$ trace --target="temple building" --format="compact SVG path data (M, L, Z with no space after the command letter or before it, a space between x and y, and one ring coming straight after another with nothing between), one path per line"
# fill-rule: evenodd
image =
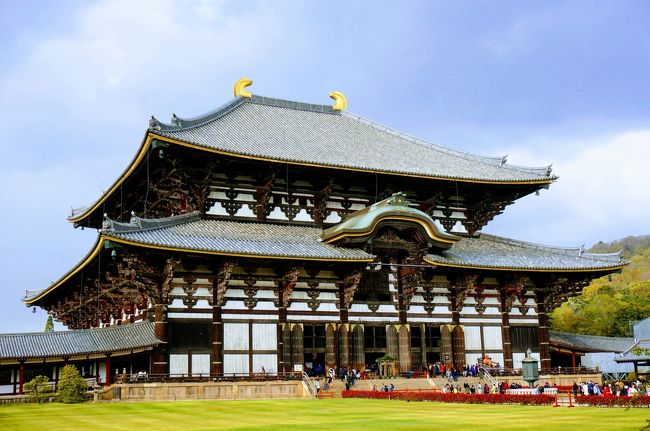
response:
M618 271L626 264L618 254L589 254L581 248L550 247L482 233L481 229L518 199L548 187L557 179L548 167L535 168L510 165L504 157L485 157L460 152L413 137L348 112L344 95L333 92L334 105L319 105L251 95L246 89L252 82L243 78L235 84L235 98L208 114L188 119L173 115L169 124L152 118L136 156L110 188L89 206L73 211L68 220L77 227L98 229L97 242L75 267L44 290L29 292L23 303L42 308L73 331L66 338L70 343L46 356L36 334L0 336L0 384L17 390L30 369L47 369L53 379L62 364L77 361L90 368L87 374L109 383L115 369L144 369L151 374L249 374L263 370L272 373L340 367L364 369L386 354L395 358L401 371L420 370L429 363L472 364L485 355L505 368L519 368L528 348L539 358L542 370L551 367L547 314L595 278Z

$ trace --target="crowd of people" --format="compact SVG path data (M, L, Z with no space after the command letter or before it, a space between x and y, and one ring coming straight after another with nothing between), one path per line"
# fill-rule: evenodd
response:
M452 381L456 382L461 377L465 378L468 377L479 377L481 369L479 365L468 365L466 364L461 367L457 368L451 365L446 365L439 362L427 365L427 373L429 378L446 377L450 382Z
M632 396L643 395L650 396L650 384L644 384L639 380L627 382L619 381L602 385L592 381L579 383L575 382L572 387L572 392L574 396L582 395L583 396L603 396L607 397L616 396Z

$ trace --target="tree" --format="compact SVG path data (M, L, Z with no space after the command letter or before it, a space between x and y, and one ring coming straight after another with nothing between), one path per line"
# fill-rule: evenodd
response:
M77 403L85 401L87 389L87 383L80 375L76 367L72 365L66 365L62 371L58 386L59 400L64 403Z
M51 385L49 385L49 379L42 375L38 375L30 381L24 385L24 390L27 394L29 398L34 400L39 403L44 401L51 396L53 390Z
M50 332L54 330L53 320L51 315L49 315L45 325L45 327L44 331L46 332Z

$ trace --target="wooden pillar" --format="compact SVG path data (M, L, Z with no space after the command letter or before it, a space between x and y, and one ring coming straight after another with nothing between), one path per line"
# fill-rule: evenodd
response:
M212 320L212 329L211 338L212 344L210 374L223 374L223 341L224 337L222 315L222 308L218 298L218 289L216 285L217 281L213 279Z
M421 363L425 365L423 366L428 366L427 357L426 353L428 347L434 347L432 346L427 346L426 339L426 325L422 323L423 324L419 324L420 328L420 333L421 343L420 341L421 349Z
M293 325L291 332L291 362L289 365L290 370L293 371L293 366L297 364L304 364L304 345L303 328L301 324L297 323Z
M536 291L537 312L538 318L538 330L540 346L540 354L541 370L550 370L551 366L550 349L549 339L548 320L545 307L545 293L542 291Z
M510 310L508 306L508 294L503 289L500 293L500 308L502 323L502 337L504 361L504 366L506 369L513 368L513 357L511 339L510 335L509 314Z
M106 367L106 373L105 386L110 386L111 384L111 372L112 374L111 365L111 355L110 353L106 353L106 363L105 361Z
M350 368L352 364L350 359L350 338L349 323L342 323L339 327L338 333L339 345L339 363L341 367Z
M24 379L24 366L25 360L20 360L19 377L19 383L18 394L22 396L24 392L23 387L25 382Z
M399 366L400 372L410 371L412 367L411 348L411 339L410 328L408 324L399 324Z
M167 325L166 306L161 304L156 304L154 307L155 317L154 328L155 336L162 342L152 351L152 374L165 374L168 372L167 351Z
M572 357L572 368L577 368L576 362L576 355L575 351L572 351L571 355Z
M364 333L364 329L361 324L357 324L353 326L351 331L352 343L351 341L352 350L351 359L351 363L353 367L359 370L365 370L365 352Z
M336 368L341 365L337 361L337 343L338 343L336 327L334 323L327 323L326 326L326 351L325 358L326 366Z
M285 347L284 342L285 336L284 332L287 324L287 307L285 306L283 286L279 286L278 293L278 316L277 339L277 351L278 373L282 373L286 372L285 355Z

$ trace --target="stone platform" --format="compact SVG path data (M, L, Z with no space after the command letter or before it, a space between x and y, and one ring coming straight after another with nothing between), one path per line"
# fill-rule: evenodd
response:
M95 399L99 401L117 400L126 401L164 401L187 400L237 400L266 399L288 399L311 398L309 391L302 381L264 381L262 382L225 382L141 383L116 384L97 393Z

